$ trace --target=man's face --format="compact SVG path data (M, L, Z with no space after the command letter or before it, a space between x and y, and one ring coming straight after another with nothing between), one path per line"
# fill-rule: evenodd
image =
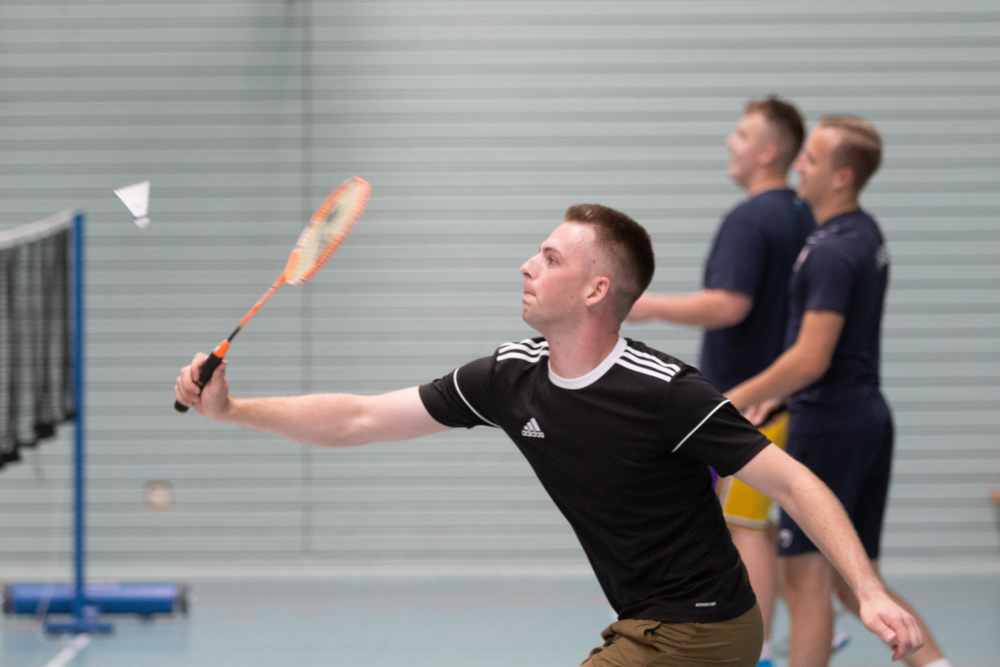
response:
M796 159L793 167L800 175L798 195L815 207L829 198L839 186L838 176L842 179L841 169L835 169L833 163L833 153L839 139L836 129L819 127L810 134L805 143L802 151Z
M761 164L762 152L771 140L766 119L762 113L755 112L743 116L734 131L728 136L726 144L730 154L730 160L728 168L728 174L737 184L746 187L752 174Z
M597 265L596 236L594 228L590 225L564 221L541 245L539 253L530 258L519 269L524 277L524 291L522 299L522 315L525 322L540 332L554 324L570 327L582 320L586 311L585 299Z

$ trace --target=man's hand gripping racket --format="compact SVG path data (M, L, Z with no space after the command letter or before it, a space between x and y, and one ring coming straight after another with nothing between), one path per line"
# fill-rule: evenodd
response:
M351 177L332 192L314 214L299 238L282 273L270 288L250 310L229 337L220 343L202 364L199 376L195 383L199 389L204 387L223 360L232 341L244 326L281 285L287 283L293 286L300 286L309 280L337 250L364 211L370 194L370 185L360 178ZM181 402L178 388L178 399L175 403L175 410L185 413L189 407Z

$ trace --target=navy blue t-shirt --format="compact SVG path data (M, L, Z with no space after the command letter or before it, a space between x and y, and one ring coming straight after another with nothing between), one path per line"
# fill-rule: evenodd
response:
M828 370L822 378L791 396L790 408L801 424L812 423L817 426L862 417L875 394L879 392L880 330L884 299L888 281L889 260L883 236L875 220L862 210L855 210L829 219L808 238L795 264L790 287L790 310L785 342L788 346L796 341L804 314L808 311L830 311L844 315L844 324Z
M705 331L699 370L721 391L726 391L763 371L783 352L788 310L788 285L793 264L806 239L816 228L810 207L790 189L777 189L761 193L736 206L725 218L717 234L705 268L704 288L741 292L753 298L753 307L745 319L734 327Z

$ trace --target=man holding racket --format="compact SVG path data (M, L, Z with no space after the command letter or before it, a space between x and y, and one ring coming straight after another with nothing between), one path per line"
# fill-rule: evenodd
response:
M896 660L918 649L923 641L913 618L887 596L838 500L815 476L768 441L691 366L618 334L620 325L651 280L654 267L652 245L646 231L627 216L599 205L578 205L567 210L565 220L520 268L524 278L523 319L543 336L501 346L493 355L476 360L429 384L375 396L329 394L292 397L240 398L230 397L223 364L201 390L198 383L203 353L181 371L174 388L177 400L207 417L313 445L337 447L410 439L458 427L488 426L504 430L520 449L576 533L619 620L603 632L604 644L593 651L583 665L687 667L693 664L753 667L760 653L762 634L760 612L711 486L708 464L745 482L778 501L821 548L857 596L864 625L892 646Z

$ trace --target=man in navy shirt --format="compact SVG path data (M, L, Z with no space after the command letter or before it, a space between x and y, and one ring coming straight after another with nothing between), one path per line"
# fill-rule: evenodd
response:
M803 121L796 107L772 97L748 103L735 131L725 141L730 154L728 174L749 196L726 215L717 233L705 266L703 290L683 295L645 294L635 303L628 319L634 323L654 319L704 328L699 370L723 393L767 368L783 351L788 308L788 285L794 261L815 224L810 208L787 184L787 173L801 147L805 134ZM770 629L774 606L776 561L773 526L768 520L770 499L733 478L720 481L719 493L727 523L746 566L763 615L765 640L759 667L770 667ZM783 447L784 418L767 428L765 435Z
M762 371L783 351L784 331L787 318L787 285L796 256L815 225L810 208L787 186L787 173L802 144L805 129L800 113L791 105L773 97L748 103L735 131L725 141L730 154L728 174L749 196L727 214L719 228L705 266L703 290L683 295L644 294L635 304L628 318L632 323L655 319L705 328L699 370L723 392Z
M818 225L797 258L790 287L790 307L785 351L768 369L726 393L741 411L770 400L790 398L787 452L829 484L847 510L876 572L893 447L893 429L890 411L879 389L880 328L890 260L881 231L873 218L858 207L860 191L881 162L881 137L870 124L856 117L824 117L809 138L795 165L801 176L798 194L811 204ZM834 568L787 513L782 513L778 555L784 557L785 593L791 620L789 667L826 664L829 659L833 617L831 594L835 591L848 609L857 610L857 604ZM947 664L920 618L925 645L907 661L910 665L943 667ZM909 606L890 591L903 606Z
M521 451L575 532L620 620L601 633L604 641L584 663L589 667L689 667L696 664L753 667L759 655L762 633L759 609L713 492L707 466L711 464L775 498L794 516L841 571L860 600L865 625L892 646L897 659L920 647L922 640L913 619L885 594L849 521L833 494L811 472L762 437L699 372L670 356L619 336L619 328L635 301L650 283L654 268L652 244L644 229L625 215L599 205L571 206L563 221L523 265L522 318L542 336L500 346L492 355L472 361L428 384L376 396L325 394L290 397L231 398L222 364L202 390L196 385L206 356L199 353L174 383L176 399L207 417L317 446L340 447L410 439L459 427L487 426L502 429Z

